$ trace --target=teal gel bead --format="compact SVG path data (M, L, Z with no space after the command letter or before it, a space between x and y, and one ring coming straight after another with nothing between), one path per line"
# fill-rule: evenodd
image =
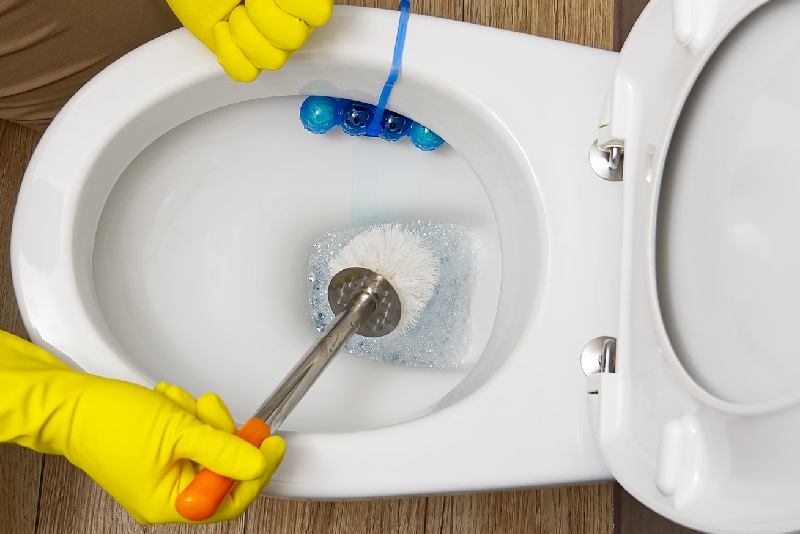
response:
M341 115L341 107L337 99L329 97L319 96L308 96L302 104L300 110L300 119L305 129L316 134L322 134L327 132L339 123Z
M444 140L431 130L424 126L416 122L412 122L408 136L412 143L421 150L426 151L431 151L440 147L444 142Z

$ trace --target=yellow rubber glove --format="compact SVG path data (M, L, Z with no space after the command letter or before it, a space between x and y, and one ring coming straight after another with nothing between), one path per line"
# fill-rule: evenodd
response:
M261 70L277 70L283 66L291 54L302 46L314 28L325 24L331 15L334 0L246 0L241 6L239 0L167 0L169 6L185 27L216 55L219 62L233 80L247 82L254 80Z
M230 478L244 481L237 484L207 523L238 517L263 490L283 457L286 443L276 435L265 440L260 450L232 434L235 425L226 407L215 394L205 394L197 400L180 388L162 383L152 390L129 383L76 372L40 348L6 332L0 332L0 442L13 442L40 452L64 455L72 463L87 473L141 523L187 522L175 509L176 497L192 480L201 465Z

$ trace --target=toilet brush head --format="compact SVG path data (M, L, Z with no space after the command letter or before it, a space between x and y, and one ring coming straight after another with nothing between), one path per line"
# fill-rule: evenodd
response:
M402 308L398 295L390 283L383 276L368 269L357 267L351 267L339 271L333 278L328 286L328 303L333 313L338 316L341 312L346 311L352 312L359 317L350 322L354 325L359 325L355 333L370 338L386 336L396 329L402 316ZM354 310L362 308L366 312L365 316ZM370 303L374 306L370 311Z
M423 368L460 368L476 353L472 349L473 327L472 322L473 296L480 258L478 243L471 232L458 225L418 221L392 222L393 230L384 226L383 232L401 232L406 239L410 233L419 247L429 251L424 255L438 262L437 281L427 285L427 292L433 292L432 296L423 295L420 300L426 302L414 325L401 334L397 331L378 337L353 336L344 349L354 356L380 362ZM341 251L358 236L377 227L373 226L333 229L317 238L310 250L307 283L310 324L320 333L328 327L337 315L330 304L330 282L341 270ZM424 276L412 273L415 286ZM411 265L405 258L401 258L405 267ZM408 318L409 314L404 309L401 314ZM374 249L370 248L367 253L374 254ZM362 259L355 262L369 263Z
M400 303L401 313L399 321L391 335L401 334L413 326L432 297L439 277L440 260L423 242L417 234L397 224L386 224L370 228L353 238L330 262L331 272L337 273L349 268L362 268L377 273L387 280L396 293Z

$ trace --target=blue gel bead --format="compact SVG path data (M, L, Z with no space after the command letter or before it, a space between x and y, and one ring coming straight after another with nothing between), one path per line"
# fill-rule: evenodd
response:
M383 115L381 123L381 130L380 137L388 141L397 141L407 135L410 129L412 121L404 116L388 110L386 110Z
M431 130L424 126L414 121L411 125L409 133L409 138L414 145L421 150L426 151L431 151L440 147L444 142L444 140Z
M341 107L337 99L329 97L319 96L309 96L303 102L300 109L300 119L306 130L316 134L322 134L329 131L339 123L341 114Z
M375 107L369 104L349 100L343 102L343 107L340 125L343 131L349 135L354 136L362 136L366 134L367 127L371 121L375 111Z

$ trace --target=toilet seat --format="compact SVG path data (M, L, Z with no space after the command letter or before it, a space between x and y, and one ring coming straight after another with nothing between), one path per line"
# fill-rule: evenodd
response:
M684 314L706 328L711 347L683 342L686 316L670 307L680 286L691 284L689 271L669 263L683 246L683 260L692 246L714 258L700 237L692 244L692 222L699 228L709 224L705 220L685 221L683 229L671 221L683 208L669 205L678 198L673 192L682 179L716 180L717 189L705 188L705 203L698 200L694 217L725 218L725 213L713 207L734 196L729 191L742 183L717 157L698 158L698 153L726 154L724 145L713 134L715 128L728 128L737 132L724 139L742 140L748 128L737 128L744 113L713 114L711 91L731 107L733 98L755 105L745 91L776 91L774 84L731 83L730 69L724 62L767 41L769 32L797 20L800 11L796 2L653 0L642 14L623 49L600 121L598 146L624 149L623 251L619 335L615 345L606 343L605 369L589 374L587 390L595 435L612 474L632 495L660 514L692 528L717 532L784 532L800 528L800 464L795 457L800 441L800 388L791 388L792 378L773 377L774 390L754 385L756 371L746 365L748 347L724 349L726 340L718 341L719 354L713 350L713 341L726 331L692 310ZM771 159L764 163L765 185L783 162ZM684 295L681 303L702 306L706 294ZM728 122L707 129L709 118L724 119ZM761 50L752 50L754 63L771 58L757 55ZM736 310L720 310L719 316L735 316ZM712 284L712 273L701 279L705 287ZM755 134L770 135L770 124ZM761 227L744 225L745 230L757 232ZM787 231L777 234L790 243ZM736 263L733 272L746 272ZM690 143L680 136L695 135ZM708 200L716 193L723 201ZM794 88L799 78L790 74ZM705 169L690 169L704 163Z

